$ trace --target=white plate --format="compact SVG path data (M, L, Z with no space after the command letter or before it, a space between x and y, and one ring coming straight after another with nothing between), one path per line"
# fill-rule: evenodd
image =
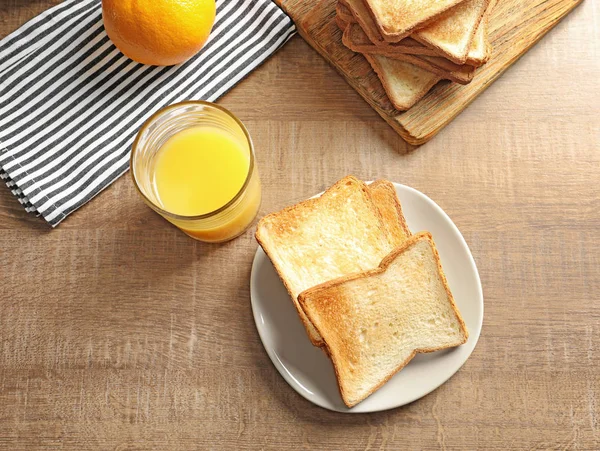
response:
M265 348L274 365L291 387L308 400L326 409L343 412L374 412L398 407L416 400L428 394L450 378L464 363L472 352L479 338L483 317L483 296L478 272L470 251L460 232L445 212L427 196L412 188L399 184L395 185L409 228L414 232L426 230L431 232L438 249L446 276L457 305L469 329L469 339L467 343L457 348L426 354L419 354L401 371L371 396L350 410L344 405L339 393L335 376L331 362L322 351L311 344L290 298L266 254L259 247L254 258L251 277L251 300L254 317L259 334Z

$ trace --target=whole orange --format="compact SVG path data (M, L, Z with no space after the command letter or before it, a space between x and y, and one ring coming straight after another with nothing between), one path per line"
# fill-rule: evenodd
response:
M104 24L107 34L120 51L132 59L143 64L167 66L183 62L195 55L203 46L208 38L214 22L216 10L215 0L102 0L102 8Z

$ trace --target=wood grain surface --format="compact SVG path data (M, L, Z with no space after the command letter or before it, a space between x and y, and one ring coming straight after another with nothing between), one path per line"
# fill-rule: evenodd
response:
M269 213L319 192L348 173L366 179L381 177L413 186L430 196L453 218L471 248L481 276L485 299L483 332L473 355L456 375L433 393L407 406L376 414L348 415L326 411L309 403L292 390L273 367L261 344L253 322L249 296L249 273L257 246L251 230L227 245L206 245L189 239L143 205L126 175L52 231L38 218L26 214L7 189L0 189L0 450L89 450L255 450L372 450L395 449L426 450L600 449L600 9L597 1L589 0L577 8L433 140L417 149L408 146L313 49L298 36L220 101L246 122L255 142L264 195L261 214ZM5 35L58 0L0 0L0 37Z
M495 5L489 20L489 39L492 45L492 55L489 62L477 70L473 79L467 86L445 81L439 83L420 101L406 112L398 112L388 99L379 79L363 56L347 49L342 43L341 32L335 22L335 6L338 0L321 0L315 3L302 0L274 0L286 10L294 20L302 36L331 63L373 108L410 144L419 145L428 141L459 114L568 13L583 0L501 0Z

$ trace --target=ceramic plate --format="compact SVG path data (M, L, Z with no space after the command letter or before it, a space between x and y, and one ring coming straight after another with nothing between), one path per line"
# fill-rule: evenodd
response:
M308 400L321 407L339 412L374 412L398 407L416 400L428 394L450 378L464 363L472 352L479 338L483 317L483 296L478 272L470 251L462 235L447 214L434 202L421 192L401 184L394 184L409 227L412 233L425 230L430 231L437 246L448 282L456 302L469 330L469 339L467 343L457 348L426 354L419 354L401 371L371 396L350 410L344 405L339 393L333 367L325 353L311 344L290 298L266 254L259 247L254 258L251 277L251 300L254 317L261 340L274 365L291 387Z

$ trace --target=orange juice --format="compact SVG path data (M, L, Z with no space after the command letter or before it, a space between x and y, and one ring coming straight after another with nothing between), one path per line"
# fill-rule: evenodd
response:
M152 180L157 200L163 209L178 216L192 217L209 214L220 209L232 201L244 187L250 171L250 151L247 140L239 138L221 128L207 125L190 127L179 132L172 136L162 145L155 158ZM203 224L196 227L188 221L170 220L189 235L206 241L217 242L232 238L243 232L257 214L261 198L259 177L252 173L242 197L229 213L225 213L220 221L213 221L212 225Z
M186 101L163 108L152 115L140 129L133 144L131 156L131 172L134 184L144 200L154 211L192 237L206 242L223 242L238 236L249 227L257 215L261 200L260 182L251 138L243 123L230 112L219 105L203 101Z
M183 216L194 216L203 215L219 209L233 199L243 186L249 171L250 159L247 143L242 142L220 128L207 126L195 126L179 132L167 140L157 154L154 170L154 183L158 199L164 209L172 213Z

